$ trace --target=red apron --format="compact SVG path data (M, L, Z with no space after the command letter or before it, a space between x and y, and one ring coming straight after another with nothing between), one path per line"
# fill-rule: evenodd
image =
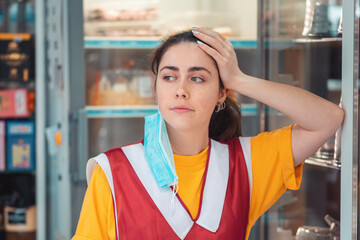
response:
M186 208L182 205L182 201L173 196L171 188L161 189L158 185L144 157L144 146L140 143L110 150L95 159L102 167L108 179L113 193L117 239L208 239L245 239L248 217L250 197L248 172L242 148L238 138L234 138L222 143L211 140L208 160L205 172L204 184L201 197L199 213L197 219L192 219Z

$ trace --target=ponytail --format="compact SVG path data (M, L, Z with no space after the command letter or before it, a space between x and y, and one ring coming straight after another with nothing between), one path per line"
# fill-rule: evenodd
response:
M241 111L239 105L232 98L228 96L225 101L226 107L222 110L218 112L214 111L211 117L209 127L209 137L217 141L227 140L234 137L238 137L242 135L241 130Z

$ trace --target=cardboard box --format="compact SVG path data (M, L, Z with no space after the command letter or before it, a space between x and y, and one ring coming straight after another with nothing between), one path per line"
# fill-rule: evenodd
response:
M23 34L0 33L0 81L15 81L26 82L30 79L34 79L34 44L32 39L31 34L21 33Z
M5 123L4 121L0 121L0 171L5 171Z
M29 117L30 115L29 107L28 102L28 91L25 89L17 89L15 90L8 90L0 91L0 118L16 118Z
M7 124L7 171L35 170L35 125L33 121L8 121Z

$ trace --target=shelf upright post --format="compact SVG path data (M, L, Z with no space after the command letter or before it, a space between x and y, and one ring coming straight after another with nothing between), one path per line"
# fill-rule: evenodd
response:
M45 0L36 0L35 6L36 16L36 20L35 37L36 35L35 45L36 77L35 81L36 87L36 120L35 118L36 126L36 183L37 227L36 240L42 240L46 239L46 187L46 176L45 147L45 133L46 111L45 98L46 64L46 50L44 46L46 45L45 18Z
M264 40L266 36L266 30L264 24L262 24L265 4L264 0L257 0L257 29L256 50L257 62L258 70L257 77L265 79L266 75L265 60L265 54ZM261 132L265 131L266 126L265 124L266 120L265 111L265 105L257 100L256 105L256 115L257 127L256 131ZM254 226L249 237L251 239L265 240L265 216L261 216L257 222Z
M341 209L340 214L341 234L340 239L357 239L358 197L358 140L358 93L359 89L358 82L358 43L358 33L359 25L356 19L356 10L358 7L358 0L343 0L343 24L342 47L342 93L343 107L345 111L345 116L344 125L342 130L341 159Z

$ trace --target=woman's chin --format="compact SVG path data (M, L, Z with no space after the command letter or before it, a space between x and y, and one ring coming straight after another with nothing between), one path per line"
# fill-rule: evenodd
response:
M196 130L196 125L194 124L194 120L190 119L185 119L183 118L179 119L179 118L172 121L168 121L168 126L169 124L171 128L175 130L185 131L186 132L190 132Z

